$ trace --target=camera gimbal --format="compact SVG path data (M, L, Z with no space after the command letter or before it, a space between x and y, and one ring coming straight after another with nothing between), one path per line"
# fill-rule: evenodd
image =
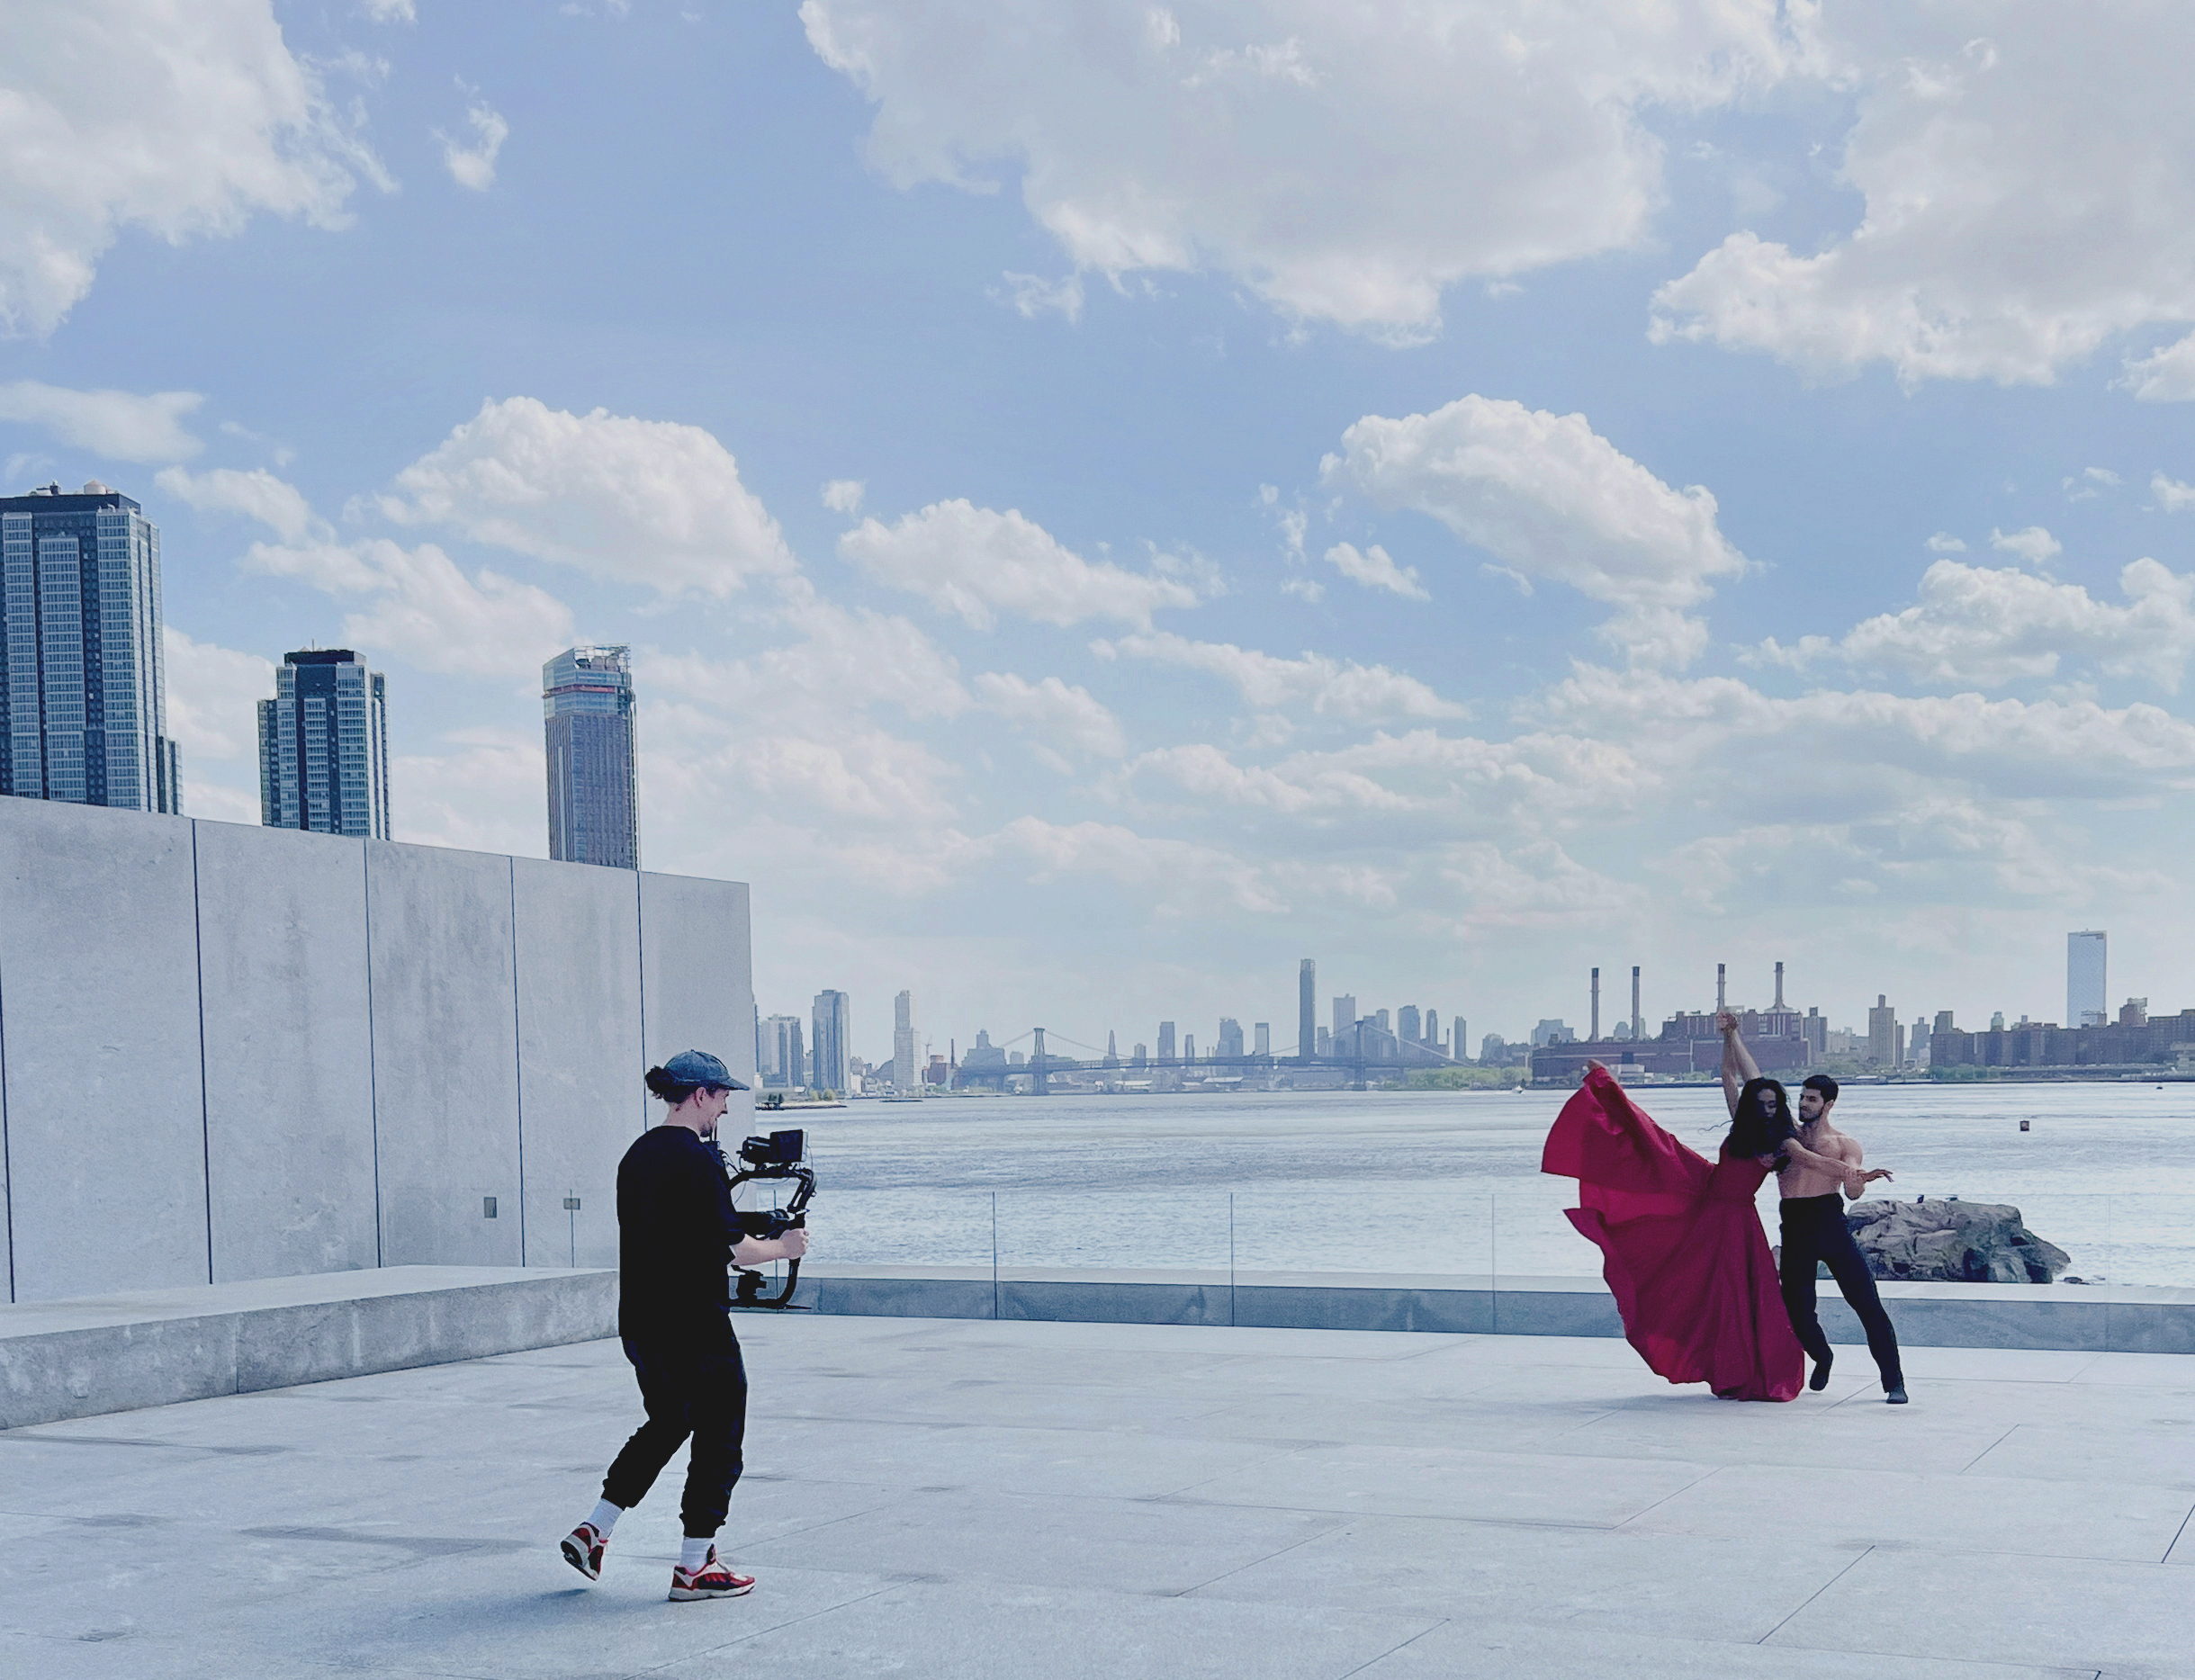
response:
M742 1165L735 1173L727 1168L729 1187L734 1192L748 1181L792 1180L798 1184L790 1200L782 1208L737 1213L744 1236L772 1241L791 1229L805 1227L805 1209L815 1190L815 1172L805 1163L805 1130L776 1130L764 1136L749 1137L740 1145L738 1154ZM751 1269L740 1267L735 1302L745 1307L781 1309L788 1307L796 1286L800 1261L788 1260L782 1290L773 1298L762 1295L763 1274Z

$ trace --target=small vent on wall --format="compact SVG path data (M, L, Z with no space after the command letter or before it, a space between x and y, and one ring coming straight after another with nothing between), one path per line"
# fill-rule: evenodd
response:
M483 1218L493 1219L498 1217L497 1198L493 1196L483 1196Z

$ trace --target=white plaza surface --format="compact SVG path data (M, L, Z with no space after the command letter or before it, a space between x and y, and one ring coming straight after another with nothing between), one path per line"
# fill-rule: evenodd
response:
M760 1585L738 1601L667 1604L683 1454L616 1532L602 1582L588 1586L558 1559L554 1543L593 1504L601 1471L641 1413L616 1343L595 1343L0 1432L0 1673L45 1676L1584 1676L1997 1680L2044 1674L2155 1677L2195 1671L2195 1358L1912 1347L1910 1407L1883 1406L1865 1350L1843 1347L1830 1390L1786 1406L1725 1402L1656 1379L1619 1341L750 1315L738 1318L754 1390L748 1464L722 1544Z

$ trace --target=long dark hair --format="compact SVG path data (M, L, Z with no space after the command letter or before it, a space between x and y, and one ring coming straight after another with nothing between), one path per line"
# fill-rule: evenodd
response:
M1723 1149L1729 1154L1750 1158L1779 1152L1783 1145L1795 1136L1797 1127L1786 1087L1776 1079L1756 1076L1743 1085ZM1758 1098L1762 1092L1774 1092L1774 1111L1764 1114ZM1787 1163L1779 1159L1776 1169L1780 1172Z

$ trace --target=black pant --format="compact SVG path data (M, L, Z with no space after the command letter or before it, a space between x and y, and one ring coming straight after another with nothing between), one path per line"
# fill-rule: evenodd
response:
M1903 1386L1896 1337L1873 1279L1845 1220L1841 1197L1832 1194L1785 1199L1781 1205L1780 1288L1792 1325L1807 1354L1819 1364L1831 1359L1830 1346L1818 1321L1816 1304L1817 1263L1826 1262L1843 1296L1863 1326L1885 1390Z
M689 1538L713 1538L724 1522L731 1493L743 1469L742 1448L748 1392L741 1351L724 1314L714 1312L697 1322L622 1340L625 1353L634 1368L648 1419L630 1438L606 1475L601 1497L625 1510L643 1499L660 1472L690 1434L692 1442L681 1508L684 1534Z

